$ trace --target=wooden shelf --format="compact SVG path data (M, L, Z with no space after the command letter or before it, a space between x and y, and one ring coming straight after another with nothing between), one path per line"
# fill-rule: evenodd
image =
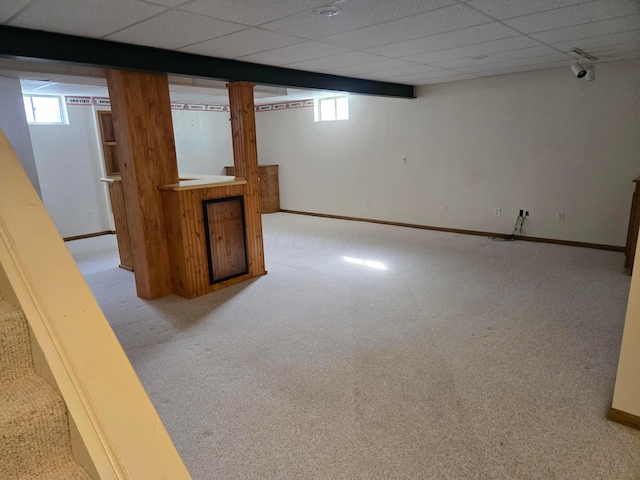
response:
M117 151L113 119L111 111L98 111L97 114L101 143L104 160L106 178L102 178L101 180L108 183L109 195L114 218L118 247L120 258L120 267L128 270L133 271L133 259L131 243L124 204L124 198L120 174L120 169Z
M97 112L100 137L105 165L105 174L108 176L118 175L120 172L119 160L117 154L115 133L114 129L112 113L111 111L99 111Z

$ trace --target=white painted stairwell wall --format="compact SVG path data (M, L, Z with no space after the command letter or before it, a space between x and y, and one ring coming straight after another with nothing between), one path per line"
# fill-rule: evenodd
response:
M41 195L37 169L35 161L25 112L22 97L20 81L17 79L0 76L0 126L9 140L38 195Z

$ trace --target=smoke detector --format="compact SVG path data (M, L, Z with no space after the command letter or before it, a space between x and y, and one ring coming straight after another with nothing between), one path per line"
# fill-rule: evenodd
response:
M317 8L313 10L313 13L329 18L329 17L333 17L341 13L342 9L338 7L334 6L323 6Z

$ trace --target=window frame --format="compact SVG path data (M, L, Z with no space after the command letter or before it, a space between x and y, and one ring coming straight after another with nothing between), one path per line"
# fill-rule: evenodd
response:
M57 95L43 95L28 93L30 94L23 94L23 105L25 109L25 113L28 125L69 125L68 113L67 112L65 97ZM36 116L36 108L33 102L33 98L53 98L57 100L60 118L60 122L47 122L37 121ZM28 98L31 105L33 122L29 120L30 116L27 112L28 105L25 103Z
M314 122L323 122L340 121L349 120L349 95L336 95L338 96L326 97L319 97L314 99ZM333 113L332 118L323 118L323 104L327 102L333 102L333 107L332 109ZM338 113L338 100L342 99L346 99L346 117L339 118Z

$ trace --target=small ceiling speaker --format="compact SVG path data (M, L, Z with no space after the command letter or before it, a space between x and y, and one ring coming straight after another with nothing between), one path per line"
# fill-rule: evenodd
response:
M595 66L591 64L584 67L585 71L586 69L585 81L589 82L594 80L595 78Z

